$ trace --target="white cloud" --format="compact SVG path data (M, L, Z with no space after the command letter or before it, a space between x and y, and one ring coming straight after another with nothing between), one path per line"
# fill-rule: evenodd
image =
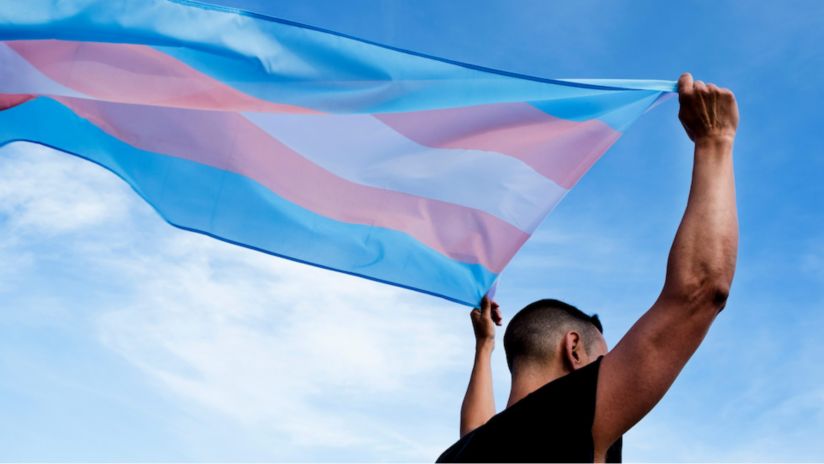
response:
M302 456L335 456L344 450L361 459L382 456L419 460L432 460L449 440L439 427L428 423L432 401L440 401L457 411L459 399L442 394L443 377L471 360L471 335L464 308L416 293L276 258L168 226L116 177L89 163L41 148L19 144L3 150L0 178L7 179L0 190L5 236L12 239L8 254L37 268L41 251L59 236L61 247L69 250L75 267L94 270L95 278L78 276L78 285L93 285L93 291L117 291L117 307L100 305L91 311L102 345L123 357L180 406L180 412L169 411L167 419L174 422L191 456L209 460L222 450L231 459L232 443L204 443L211 430L230 429L239 443L249 440L259 448L243 450L252 459L296 459ZM209 418L221 424L184 425L192 417ZM417 402L421 404L421 416L408 415ZM402 419L393 414L392 407L408 411Z
M140 295L121 308L101 315L98 327L105 343L191 406L216 410L249 434L282 437L274 441L292 453L316 447L359 447L365 449L392 445L394 456L410 452L410 445L393 430L393 417L361 406L374 399L410 396L423 400L438 395L437 377L456 366L464 341L450 330L448 313L457 311L451 305L378 284L285 261L221 243L205 237L175 234L151 257L108 264L120 275L136 282ZM431 459L433 450L427 449L425 454L414 454L417 459ZM261 450L264 458L294 454L269 455L270 450Z
M101 168L76 169L77 162L64 155L50 156L51 149L32 144L14 143L3 149L0 170L0 215L5 216L4 227L23 233L35 230L40 233L54 235L92 227L104 221L115 221L123 218L126 212L127 189L112 182L112 175Z
M45 257L34 255L27 245L40 241L57 240L59 236L79 231L93 231L105 221L116 222L125 219L128 187L112 182L111 175L100 168L90 165L83 169L76 168L80 161L38 145L14 143L0 149L0 237L0 292L9 291L19 284L27 272L36 268L38 260Z
M215 409L251 428L267 423L298 444L320 443L346 445L366 439L312 401L331 394L340 401L363 401L374 395L422 394L408 387L418 378L436 375L455 364L460 342L437 313L456 310L452 306L363 280L280 260L197 236L168 240L167 251L138 263L119 266L116 272L138 282L141 298L101 317L99 327L105 343L179 395Z

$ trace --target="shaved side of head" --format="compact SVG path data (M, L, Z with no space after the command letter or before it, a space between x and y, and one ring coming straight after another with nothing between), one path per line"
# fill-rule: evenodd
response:
M544 299L529 304L516 314L507 326L504 337L504 345L509 371L513 373L518 366L530 364L544 364L553 359L563 336L572 330L580 334L587 352L592 353L595 344L603 332L603 328L597 315L590 316L571 305L555 299Z

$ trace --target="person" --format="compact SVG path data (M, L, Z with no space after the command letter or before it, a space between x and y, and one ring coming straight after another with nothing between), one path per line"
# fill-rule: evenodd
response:
M461 412L460 439L440 455L439 462L621 462L622 435L643 418L661 399L704 338L711 324L726 304L735 268L738 237L732 154L739 116L736 101L732 91L695 80L686 72L678 80L679 118L694 147L692 182L686 209L670 250L664 285L659 297L612 350L608 350L599 319L561 301L548 299L532 303L513 316L504 333L504 347L511 376L511 388L507 408L495 415L490 358L494 345L495 325L501 325L500 307L486 298L471 314L476 340L475 362Z

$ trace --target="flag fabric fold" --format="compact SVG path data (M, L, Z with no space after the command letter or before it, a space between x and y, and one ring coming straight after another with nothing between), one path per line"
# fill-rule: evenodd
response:
M525 76L418 54L234 8L177 0L141 0L114 2L99 0L33 0L6 4L0 10L0 109L0 145L18 140L39 143L87 159L117 174L173 225L275 255L475 305L538 225L579 179L645 110L675 89L673 81L561 80Z

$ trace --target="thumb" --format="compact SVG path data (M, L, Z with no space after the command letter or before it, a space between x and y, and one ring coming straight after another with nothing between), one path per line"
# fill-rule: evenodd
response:
M491 318L491 308L492 304L488 297L484 296L481 301L481 317L485 319Z
M678 91L679 95L683 95L691 93L693 91L694 83L692 75L688 72L684 72L679 78L678 83Z

